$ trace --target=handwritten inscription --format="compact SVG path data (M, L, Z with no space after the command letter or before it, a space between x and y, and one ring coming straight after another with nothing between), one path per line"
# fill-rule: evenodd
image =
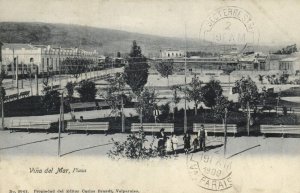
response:
M48 174L63 174L80 173L86 173L87 171L86 169L82 168L71 168L73 169L62 167L58 167L56 168L52 167L44 168L44 169L37 167L31 167L33 168L29 168L29 173L36 174L43 174L41 173Z

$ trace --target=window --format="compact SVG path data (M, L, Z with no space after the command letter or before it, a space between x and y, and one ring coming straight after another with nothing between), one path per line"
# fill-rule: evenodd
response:
M34 61L34 59L32 58L30 58L30 63L33 63Z

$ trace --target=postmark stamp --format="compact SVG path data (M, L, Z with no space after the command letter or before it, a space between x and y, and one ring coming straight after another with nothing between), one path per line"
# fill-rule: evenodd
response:
M220 191L230 189L232 186L232 179L231 174L232 176L231 166L232 162L220 156L214 154L210 154L202 152L201 154L189 154L186 161L188 172L191 178L198 186L207 190L216 191Z
M259 42L259 32L255 24L254 20L252 16L249 12L242 8L234 6L228 6L222 7L217 9L210 14L201 25L200 34L200 39L219 44L228 45L257 45Z

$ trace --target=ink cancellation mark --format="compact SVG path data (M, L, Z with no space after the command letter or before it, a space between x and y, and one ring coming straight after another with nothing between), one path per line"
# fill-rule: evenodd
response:
M202 153L201 155L197 155L191 154L187 156L187 166L188 172L192 180L200 187L208 190L215 191L219 191L226 190L232 187L231 166L232 162L225 159L221 157L219 157L209 154Z
M228 6L219 8L210 14L202 24L200 31L200 39L220 44L232 45L239 44L244 44L257 45L259 41L259 33L255 25L254 19L250 13L244 9L239 7L233 6Z

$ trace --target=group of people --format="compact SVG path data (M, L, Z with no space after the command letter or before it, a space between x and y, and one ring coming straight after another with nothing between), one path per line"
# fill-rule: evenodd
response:
M206 151L205 141L207 136L207 132L205 130L204 125L201 125L201 127L199 131L198 131L196 135L193 135L192 145L192 149L191 146L191 139L192 137L190 133L186 132L183 137L184 147L184 151L186 154L192 152L196 152L198 149L198 145L200 148L200 150ZM176 157L177 153L178 143L178 139L175 133L172 133L170 138L165 134L164 129L165 128L162 128L157 136L158 140L158 151L159 151L161 155L170 154L174 154Z
M174 133L171 134L171 138L167 136L164 132L164 128L162 128L157 136L158 140L158 150L161 155L170 154L174 154L176 157L177 153L178 141L176 134Z
M183 137L184 145L184 150L186 154L190 152L196 152L198 150L198 146L200 147L200 151L206 151L206 147L205 143L207 135L207 132L205 130L204 125L201 125L201 127L199 131L198 129L197 135L193 137L192 145L192 149L191 146L191 137L190 133L185 133Z

